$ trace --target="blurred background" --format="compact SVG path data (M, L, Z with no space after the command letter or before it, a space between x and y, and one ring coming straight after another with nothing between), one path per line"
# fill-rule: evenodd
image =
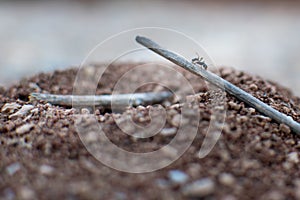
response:
M200 43L218 66L229 66L255 74L279 83L289 88L300 97L300 8L300 3L293 1L213 1L169 1L165 0L151 1L90 1L50 1L45 0L35 1L23 1L0 1L0 85L8 86L25 76L29 76L41 71L46 72L73 66L79 66L83 60L95 45L113 35L128 29L153 26L173 29L185 33ZM106 51L102 55L109 57L110 53ZM179 46L181 41L177 41Z

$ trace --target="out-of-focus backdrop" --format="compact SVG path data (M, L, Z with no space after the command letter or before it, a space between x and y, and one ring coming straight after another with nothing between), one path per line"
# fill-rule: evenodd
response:
M68 67L72 65L79 65L91 49L97 44L112 35L128 29L153 26L173 29L185 33L202 45L217 65L230 66L267 78L290 88L296 94L300 97L300 4L293 1L269 1L265 2L255 1L227 1L223 2L195 1L101 1L45 1L0 1L0 85L7 86L25 76L29 76L41 71L45 72ZM109 57L110 53L106 51L103 55Z

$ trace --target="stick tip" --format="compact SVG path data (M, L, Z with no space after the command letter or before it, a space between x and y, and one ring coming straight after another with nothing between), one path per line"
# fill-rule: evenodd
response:
M29 101L38 100L42 100L46 98L45 94L39 93L30 93L29 97Z
M37 100L38 95L36 94L38 93L31 93L29 96L29 102L31 102L35 100Z
M139 35L137 35L135 39L137 42L141 41L142 38L145 38Z

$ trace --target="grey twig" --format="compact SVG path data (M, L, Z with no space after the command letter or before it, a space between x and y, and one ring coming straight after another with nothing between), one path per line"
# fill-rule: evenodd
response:
M145 37L137 36L136 41L149 49L165 58L179 66L203 78L207 81L222 89L226 89L224 90L238 99L242 101L256 109L256 110L280 123L285 124L291 128L291 130L300 135L300 125L298 122L294 121L292 117L286 115L278 111L254 97L250 94L237 87L229 82L214 74L208 71L201 67L197 67L197 66L188 61L184 58L174 53L163 48L159 45L151 40Z
M162 92L155 93L153 92L145 93L119 94L107 95L94 95L96 96L90 95L86 96L84 95L80 96L68 95L56 95L52 94L34 93L30 93L30 100L35 100L33 99L45 101L55 105L70 106L74 105L78 106L82 106L86 105L87 106L96 105L101 106L109 109L112 105L118 107L146 105L159 103L171 97L173 93L166 91Z

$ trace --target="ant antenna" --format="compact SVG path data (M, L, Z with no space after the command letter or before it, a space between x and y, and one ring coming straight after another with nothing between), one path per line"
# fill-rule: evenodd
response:
M198 61L199 60L199 56L198 52L195 52L197 56Z

